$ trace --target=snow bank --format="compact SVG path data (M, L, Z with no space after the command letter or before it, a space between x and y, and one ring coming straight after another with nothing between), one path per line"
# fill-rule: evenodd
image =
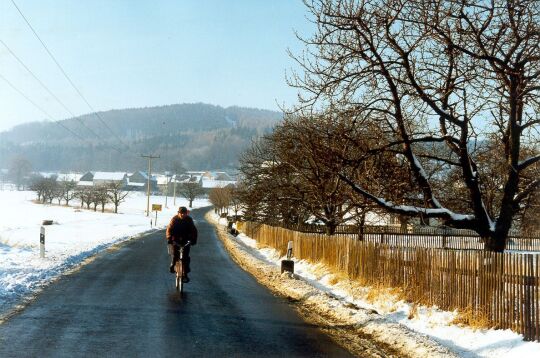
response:
M431 307L415 306L395 298L390 291L374 294L369 288L363 287L342 277L337 277L322 265L315 265L308 262L295 260L295 275L326 295L318 295L318 297L326 297L326 306L332 306L335 314L341 315L343 321L348 322L352 319L355 324L362 326L363 331L375 335L383 341L392 342L410 350L415 348L418 356L431 356L430 350L434 349L429 341L434 341L456 353L459 357L540 357L540 342L523 342L523 336L509 330L473 329L452 324L457 313L444 311ZM233 240L244 250L255 258L278 268L284 258L276 250L269 248L258 248L256 241L241 233L235 238L229 234L229 240ZM417 336L411 336L399 329L395 324L411 332L416 332ZM294 280L282 280L279 284L295 285ZM420 341L415 344L398 341L406 339ZM221 226L226 224L225 220L213 217ZM422 342L422 335L430 340ZM330 302L336 300L341 303Z

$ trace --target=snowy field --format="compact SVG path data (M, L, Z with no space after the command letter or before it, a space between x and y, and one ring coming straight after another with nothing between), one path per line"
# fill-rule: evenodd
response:
M461 357L471 358L476 357L494 358L499 357L540 357L540 342L523 342L523 336L509 330L479 329L474 329L458 326L451 323L456 316L455 312L447 312L432 308L419 306L415 307L403 301L392 300L391 295L379 296L375 299L370 299L369 289L365 288L350 290L354 283L341 281L321 265L313 265L308 262L295 260L295 274L318 289L327 293L326 297L338 298L342 303L340 310L352 304L368 311L375 310L379 314L376 319L369 323L373 325L391 323L397 323L428 337L456 353ZM279 268L283 259L276 250L269 248L258 249L256 241L241 233L234 240L242 243L242 247L250 251L252 256L260 258L269 263ZM343 311L344 320L349 320L356 315L355 310ZM357 324L367 325L364 316L360 315ZM214 219L222 225L226 225L226 221L214 215ZM397 339L390 331L386 340Z
M19 303L34 292L70 269L75 267L88 257L115 244L129 239L142 233L163 228L167 225L169 220L177 211L178 206L187 206L187 200L177 198L175 208L171 197L167 198L169 208L165 208L165 196L151 196L150 204L162 204L164 210L158 213L157 226L150 227L150 218L145 216L147 198L143 193L130 193L126 199L119 207L118 214L111 213L112 207L105 207L109 212L101 213L98 205L98 212L80 208L77 201L70 202L70 207L54 205L36 204L32 202L36 197L35 192L23 191L0 191L0 319L15 304ZM40 258L40 228L43 220L53 220L54 224L46 227L45 258ZM209 205L206 199L194 201L194 208ZM154 212L150 217L155 218Z

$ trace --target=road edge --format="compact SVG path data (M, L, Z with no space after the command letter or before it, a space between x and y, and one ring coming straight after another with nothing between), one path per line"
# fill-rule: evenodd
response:
M244 270L256 278L258 282L265 286L275 294L287 299L305 321L316 325L337 343L355 355L364 357L368 354L385 357L459 357L454 352L429 338L411 330L397 323L386 322L376 313L357 307L346 306L340 300L317 288L295 275L281 274L278 267L251 254L244 244L225 231L225 227L220 225L212 215L212 210L203 215L207 221L214 226L218 237L234 261ZM395 339L388 341L388 331L394 333ZM355 319L346 320L342 317L356 315ZM358 317L359 313L364 318L359 321ZM290 280L294 280L294 285L290 284Z

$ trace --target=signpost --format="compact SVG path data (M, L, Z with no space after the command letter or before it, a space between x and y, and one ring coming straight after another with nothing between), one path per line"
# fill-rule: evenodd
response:
M154 226L158 225L157 224L157 215L158 211L162 211L162 205L160 204L152 204L152 211L155 211L156 215L155 217Z

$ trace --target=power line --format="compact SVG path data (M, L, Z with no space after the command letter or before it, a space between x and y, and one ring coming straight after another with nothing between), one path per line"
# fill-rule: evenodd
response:
M4 41L0 39L0 41L12 56L18 61L20 65L24 67L26 70L41 86L46 91L76 120L87 130L100 140L105 144L104 140L96 133L92 129L85 125L83 121L79 118L56 96L27 66L11 49ZM119 149L115 148L115 149L120 151Z
M78 88L67 74L43 41L34 29L28 20L17 5L14 0L10 0L15 7L28 26L42 45L51 58L74 89L87 105L91 111L100 121L113 135L114 137L128 149L130 147L122 141L122 139L117 136L101 117L94 108L90 104Z
M50 90L28 67L14 52L4 41L0 39L0 43L4 44L3 45L14 58L18 61L21 66L25 68L28 73L56 100L72 117L76 117L74 113Z
M83 138L73 131L58 121L51 120L52 116L51 115L33 101L20 90L16 87L8 80L2 75L0 73L0 78L6 82L10 87L18 93L36 108L44 114L45 114L47 120L51 121L57 124L67 131L74 135L76 137L84 141L86 141L87 140Z

